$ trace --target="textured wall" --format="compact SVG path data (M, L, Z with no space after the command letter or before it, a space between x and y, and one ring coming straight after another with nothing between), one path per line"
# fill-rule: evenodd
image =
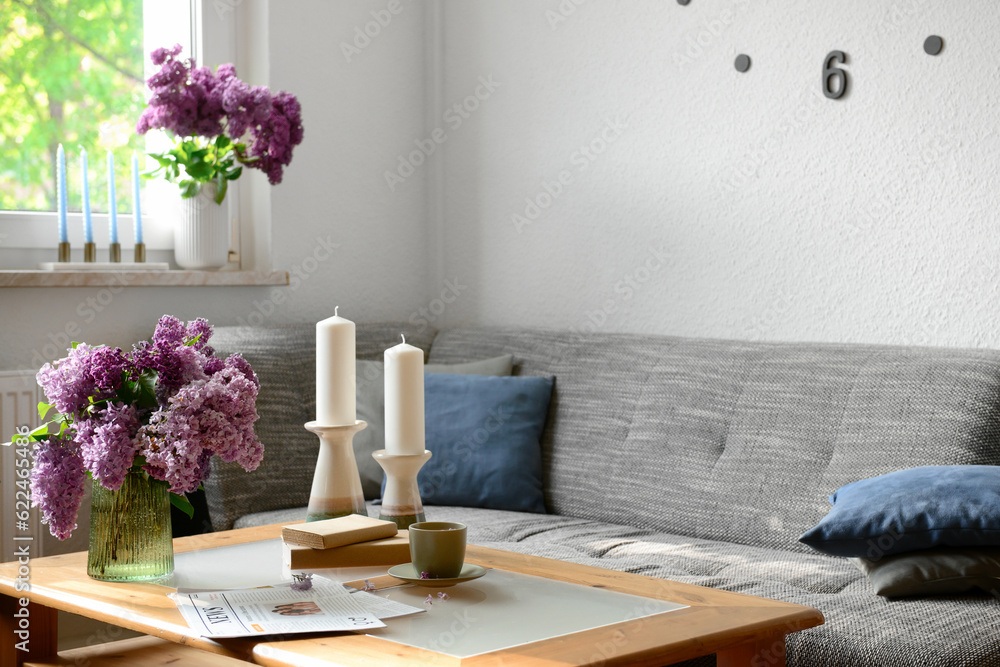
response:
M444 275L465 288L437 321L505 323L721 337L998 346L1000 334L996 329L998 225L997 124L1000 6L991 2L959 3L899 0L893 4L850 0L838 3L694 0L686 7L663 0L450 0L445 3L444 104L459 102L474 90L478 77L491 74L501 86L446 143L444 241ZM849 94L836 102L819 92L823 57L834 48L848 52ZM932 33L945 37L945 49L936 59L923 53L923 40ZM754 59L749 73L737 74L732 60L741 51Z
M410 3L350 63L338 48L341 41L353 41L355 29L371 21L373 5L362 0L310 1L268 4L269 80L255 82L296 93L302 104L305 135L281 184L270 190L272 266L292 272L290 287L184 288L3 289L0 293L0 339L0 369L35 368L54 356L64 356L67 340L124 345L151 335L156 319L165 312L187 319L203 316L218 324L313 321L329 316L339 303L342 315L359 320L406 319L424 296L425 243L424 238L425 174L417 173L393 194L385 187L383 172L421 131L424 123L424 20L421 6Z

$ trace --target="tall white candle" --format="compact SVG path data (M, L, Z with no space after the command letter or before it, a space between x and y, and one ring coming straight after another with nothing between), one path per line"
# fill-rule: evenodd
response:
M355 336L355 323L338 316L335 308L335 315L316 324L316 390L317 408L316 421L323 426L353 425L356 421L356 404L355 393L356 389L355 366L356 361Z
M404 338L403 343L384 351L385 393L385 446L387 454L422 454L425 448L424 397L424 358L423 351L416 347L406 344Z

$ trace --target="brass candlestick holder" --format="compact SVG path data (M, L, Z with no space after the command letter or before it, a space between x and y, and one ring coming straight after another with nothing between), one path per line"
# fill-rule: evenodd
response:
M433 452L426 450L420 454L406 455L388 454L386 449L374 451L372 455L386 473L386 483L379 518L395 522L399 529L407 529L412 523L423 522L425 518L417 480L418 472L431 457Z
M57 261L61 263L71 262L71 246L69 242L60 242L58 245L58 250Z
M134 247L134 263L146 263L146 248L144 243L136 243Z
M112 263L121 263L121 247L120 243L111 243L109 246L109 261Z
M306 521L311 522L355 514L367 516L363 492L352 443L354 434L367 427L367 422L358 420L354 425L331 426L321 425L315 421L306 422L305 428L320 437L320 448L308 505Z
M96 261L96 243L92 242L84 243L84 262L92 263Z

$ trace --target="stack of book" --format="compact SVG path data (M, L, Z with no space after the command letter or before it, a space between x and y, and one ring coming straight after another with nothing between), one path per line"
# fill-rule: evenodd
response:
M283 552L284 564L292 570L306 570L330 568L394 565L410 562L408 531L399 531L393 522L355 515L349 515L344 517L282 527Z

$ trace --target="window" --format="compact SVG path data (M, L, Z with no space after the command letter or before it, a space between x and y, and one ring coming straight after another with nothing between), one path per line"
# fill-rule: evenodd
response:
M0 268L35 268L39 261L53 261L57 242L56 187L56 148L62 142L66 154L68 223L75 260L83 250L80 146L88 150L90 203L99 262L109 243L107 150L114 152L118 221L124 259L129 260L132 241L132 199L131 154L139 155L141 169L146 170L145 153L164 149L165 136L137 136L134 126L145 105L145 81L155 70L147 55L156 47L182 43L185 55L194 55L198 44L226 44L229 52L206 54L219 62L234 62L233 11L218 13L202 0L10 0L0 4L0 21L9 28L0 35ZM165 182L142 181L144 237L151 260L166 260L172 247L172 231L156 216L173 194ZM201 14L212 17L211 21L196 18Z

